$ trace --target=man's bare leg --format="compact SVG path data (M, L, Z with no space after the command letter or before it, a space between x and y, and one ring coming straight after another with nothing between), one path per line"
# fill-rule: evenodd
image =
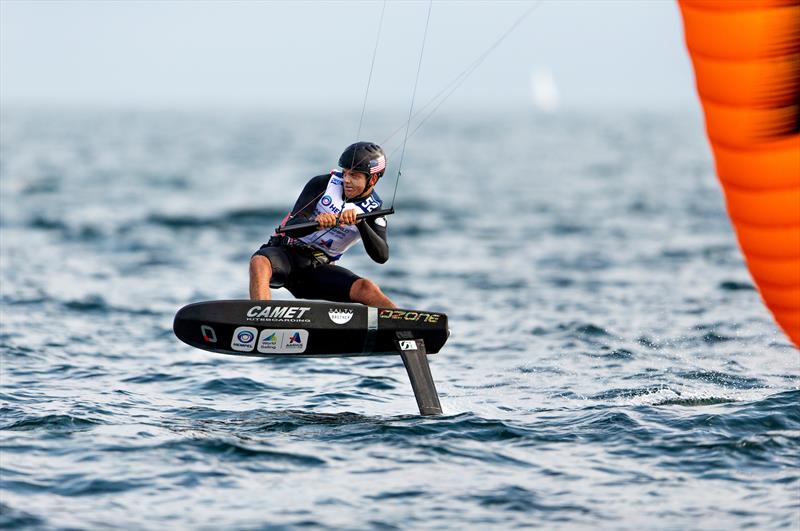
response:
M386 308L396 308L396 306L380 289L375 283L367 279L361 278L352 285L350 291L350 297L352 301L371 306Z
M272 274L272 268L269 259L263 256L258 255L251 258L249 271L250 275L249 292L251 300L271 300L271 295L269 285Z

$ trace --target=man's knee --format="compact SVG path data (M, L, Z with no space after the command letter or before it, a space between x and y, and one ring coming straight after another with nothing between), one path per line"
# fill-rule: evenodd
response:
M250 272L251 276L254 276L271 278L272 272L271 261L265 257L260 255L256 255L251 258L250 263Z
M355 301L361 301L372 297L381 294L381 290L376 284L368 279L362 278L353 283L350 292L351 299Z

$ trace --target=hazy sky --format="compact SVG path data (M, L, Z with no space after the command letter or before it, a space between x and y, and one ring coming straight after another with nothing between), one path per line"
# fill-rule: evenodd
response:
M31 1L0 0L0 103L89 104L129 106L195 106L360 109L366 86L383 0L350 2L94 1ZM449 110L505 108L533 109L633 107L659 109L695 107L697 103L677 5L673 0L588 1L544 0L444 104ZM435 1L433 5L417 97L419 105L429 100L478 57L534 2ZM428 1L388 1L367 108L408 109L428 6Z

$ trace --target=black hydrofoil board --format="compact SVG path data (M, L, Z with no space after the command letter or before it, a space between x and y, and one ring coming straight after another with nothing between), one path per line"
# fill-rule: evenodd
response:
M355 304L299 300L252 301L248 300L225 300L194 303L181 308L175 316L173 328L177 337L193 347L220 353L250 356L363 356L397 354L396 340L423 339L428 354L437 353L446 342L448 335L447 315L441 313L412 310L384 309Z
M176 336L188 345L213 352L237 355L266 357L275 356L308 357L400 355L408 372L420 412L424 415L442 414L441 408L426 356L440 351L449 336L447 316L441 313L412 310L378 308L354 304L299 300L254 301L250 300L226 300L194 303L181 308L175 316L173 327Z

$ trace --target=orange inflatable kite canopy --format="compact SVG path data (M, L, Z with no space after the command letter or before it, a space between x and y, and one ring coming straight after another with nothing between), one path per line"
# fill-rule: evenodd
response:
M724 190L728 211L750 271L762 297L780 325L796 346L800 349L800 0L679 0L684 25L686 42L694 67L698 92L704 109L707 133L715 159L717 173Z

